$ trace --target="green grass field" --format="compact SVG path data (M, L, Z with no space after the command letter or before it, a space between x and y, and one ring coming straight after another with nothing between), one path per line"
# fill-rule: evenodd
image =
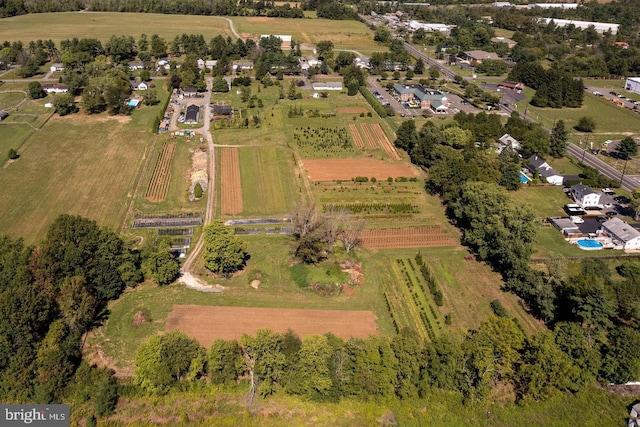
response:
M561 216L565 215L563 208L564 204L568 203L572 203L563 191L563 187L559 186L531 187L523 186L520 190L509 193L514 202L521 205L528 205L533 208L536 214L540 218L545 218L551 216Z
M191 34L202 34L207 41L219 34L225 37L233 35L229 29L229 23L222 18L207 16L195 16L104 12L66 12L54 13L30 14L3 19L0 28L0 40L15 41L21 40L26 43L31 40L44 39L51 39L58 44L62 40L77 37L91 37L106 41L113 35L125 35L134 37L136 41L143 32L148 35L157 34L169 42L176 36L184 33Z
M239 149L239 157L243 204L243 216L285 214L290 213L295 203L305 196L301 180L294 172L295 164L291 152L281 147L248 147Z

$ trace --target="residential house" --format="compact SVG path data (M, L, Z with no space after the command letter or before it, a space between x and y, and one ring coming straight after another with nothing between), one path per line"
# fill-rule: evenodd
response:
M144 65L142 62L136 61L131 61L133 62L129 62L128 67L129 65L129 69L133 71L138 70L144 69Z
M499 145L497 151L500 154L504 149L509 148L514 151L518 151L521 149L521 145L518 140L517 140L507 133L498 139Z
M42 85L43 90L48 93L63 93L68 92L68 86L61 84L46 84Z
M63 64L59 63L55 63L50 66L50 71L52 72L63 71L64 69Z
M492 39L491 37L491 42L496 43L503 43L507 44L508 48L511 49L517 45L517 42L511 39L504 37L493 37Z
M190 88L184 88L182 92L183 97L193 97L197 96L197 89L192 87L188 87Z
M204 69L205 67L205 61L202 59L198 59L197 61L197 65L200 70Z
M313 89L317 91L341 91L343 88L342 82L317 82L312 84Z
M134 80L130 81L131 90L146 90L148 89L148 85L144 82L141 82L139 83Z
M368 57L356 57L354 61L354 63L358 68L363 69L371 69L370 63Z
M197 124L199 119L200 111L200 107L197 105L189 105L186 110L185 120L184 123L187 124Z
M472 64L480 64L486 60L500 60L499 56L494 52L488 52L480 50L474 50L472 51L467 51L462 53L461 58L467 61Z
M298 60L300 61L300 66L301 70L305 71L312 67L319 67L322 63L322 61L316 58L312 57L302 57Z
M217 64L218 61L216 60L206 60L205 63L205 68L209 68L210 69L214 68Z
M160 58L162 59L158 59L157 63L156 63L158 71L162 69L169 70L170 68L170 62L168 58Z
M498 1L500 2L494 2L492 3L492 7L499 8L508 7L512 7L515 5L509 2Z
M420 109L430 109L437 113L446 113L448 110L449 102L447 97L442 92L435 90L425 88L419 84L405 85L397 84L392 87L399 97L401 102L419 104Z
M622 250L636 250L640 249L640 232L619 218L615 217L603 223L602 224L602 229L606 234L612 238L613 242L616 246L622 246Z
M253 69L253 61L233 61L232 66L233 71L240 69L241 70L249 70Z
M532 173L537 173L547 181L545 182L555 185L563 185L564 177L556 172L544 159L535 154L528 159L529 163L528 168Z
M600 201L601 193L594 190L589 187L582 184L577 184L570 187L570 192L575 201L583 208L588 207L601 207Z
M516 82L504 81L499 83L498 84L498 89L501 90L507 90L514 91L518 93L521 93L524 88L524 84Z
M637 403L631 407L630 413L630 417L628 423L628 427L640 427L640 403Z

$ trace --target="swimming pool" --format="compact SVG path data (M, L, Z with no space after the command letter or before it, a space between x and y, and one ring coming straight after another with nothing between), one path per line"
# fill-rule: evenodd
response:
M577 240L577 244L580 249L587 250L599 250L603 248L603 244L595 240L587 239Z
M520 182L524 184L528 183L528 182L532 180L524 174L525 173L520 172Z
M128 101L128 106L133 108L137 107L140 101L141 100L136 99L132 99Z

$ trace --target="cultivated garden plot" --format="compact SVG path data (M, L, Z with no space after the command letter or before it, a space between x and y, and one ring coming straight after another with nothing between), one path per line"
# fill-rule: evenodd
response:
M207 348L217 339L240 339L243 334L255 335L258 329L270 329L275 332L283 333L292 328L301 338L309 335L322 334L330 332L345 339L352 337L364 338L373 335L378 335L375 314L371 311L296 309L245 307L216 307L193 305L174 305L166 321L165 330L181 330Z
M359 158L357 159L305 159L303 163L309 178L312 181L350 180L357 177L374 177L378 180L385 180L389 177L393 178L402 177L416 177L420 174L412 166L404 162L391 162L369 158Z
M364 230L360 236L363 247L371 249L435 247L452 247L459 246L459 242L455 239L440 225L434 225L426 227L414 227L383 229L374 229Z
M296 128L293 134L293 138L298 148L300 155L304 158L331 157L355 152L352 143L351 137L345 127L306 127L304 128Z
M238 150L237 148L221 148L222 175L221 184L221 211L222 215L236 215L242 213L243 208L242 191L240 176L240 168Z
M171 164L175 148L175 143L165 143L156 161L153 172L152 177L145 194L146 199L152 202L160 202L165 200L168 191L171 174Z

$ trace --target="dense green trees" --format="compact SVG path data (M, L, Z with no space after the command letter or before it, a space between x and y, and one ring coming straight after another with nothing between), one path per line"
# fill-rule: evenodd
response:
M40 83L38 82L30 82L28 88L28 93L30 98L33 99L39 99L45 97L46 95Z
M550 139L550 154L555 158L562 158L566 154L567 146L568 133L565 127L565 124L563 120L559 120L553 127Z
M629 159L634 156L638 154L638 146L635 140L631 137L627 136L622 139L616 148L617 153L624 159Z
M180 272L180 264L172 252L169 238L154 240L144 255L145 265L148 269L151 276L159 285L167 285L174 281L178 276Z
M204 228L204 239L205 243L203 255L206 267L216 274L229 275L243 268L250 255L246 251L246 243L240 238L234 235L233 229L225 226L221 220L214 220Z

